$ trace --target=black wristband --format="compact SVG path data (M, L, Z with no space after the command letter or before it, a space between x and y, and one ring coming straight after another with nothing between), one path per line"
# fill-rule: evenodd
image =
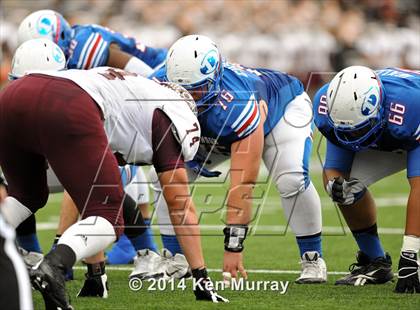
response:
M5 185L5 183L4 179L0 176L0 185Z
M225 234L224 243L224 247L226 251L233 252L242 252L244 248L244 247L243 243L246 238L247 233L248 229L248 225L242 224L230 224L232 225L227 225L223 230L224 236Z
M104 274L105 274L105 262L98 262L100 263L88 264L87 263L88 271L87 275L92 277L96 276L100 276Z

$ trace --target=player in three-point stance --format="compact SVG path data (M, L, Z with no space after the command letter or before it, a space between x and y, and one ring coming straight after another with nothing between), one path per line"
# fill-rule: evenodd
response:
M58 44L65 54L67 61L67 69L88 69L106 65L142 75L147 76L165 60L167 49L155 48L147 46L135 39L101 26L92 24L84 25L75 25L71 27L60 13L50 10L42 10L31 13L19 25L18 38L20 42L35 38L47 38ZM107 255L107 262L111 264L129 263L137 250L150 249L146 253L156 252L157 248L152 236L151 230L148 226L143 235L128 240L124 234ZM146 226L150 224L149 203L149 188L143 170L139 167L121 167L123 183L125 189L136 201L145 219ZM79 215L72 199L66 192L63 199L59 225L55 242L67 228L77 220ZM32 216L18 228L19 243L29 251L41 251L36 241L34 219ZM89 269L98 269L91 264L104 266L104 258L101 254L87 260ZM88 272L86 281L95 281L97 276ZM96 295L95 290L82 291L89 295ZM155 255L159 262L163 260L159 255ZM72 279L72 271L68 272L68 278ZM173 261L165 259L166 265ZM130 175L132 180L130 184L124 181L130 181ZM164 247L168 246L163 239Z
M247 276L242 261L243 242L246 237L252 214L252 192L257 179L261 160L265 164L276 184L287 220L296 237L302 261L302 272L296 283L321 283L327 280L326 265L322 258L321 237L321 206L318 194L309 177L309 161L312 145L312 107L311 102L300 81L293 76L273 70L248 68L224 61L215 43L207 37L199 35L190 35L176 41L169 50L165 65L154 74L155 78L180 84L188 90L197 102L198 110L198 117L202 130L201 145L205 152L204 157L210 157L213 164L220 163L215 157L222 156L224 160L231 159L230 173L231 181L227 204L227 225L224 230L225 238L224 271L236 276L239 270L243 276ZM200 171L205 172L205 164Z
M341 71L327 84L322 87L315 96L314 105L315 124L323 135L327 138L327 151L324 166L324 182L327 192L338 205L359 247L357 259L350 274L336 281L336 285L351 285L382 284L392 280L391 258L383 249L377 231L375 201L366 187L394 173L406 169L410 190L407 207L405 234L398 266L398 280L395 291L399 293L420 293L418 254L420 247L420 82L420 72L391 68L376 71L360 66L352 66Z
M48 189L46 179L46 160L75 202L83 219L69 227L61 237L56 248L46 255L42 261L29 271L33 286L42 292L47 308L70 308L64 285L64 274L76 261L90 256L102 250L116 239L124 230L126 234L140 234L144 225L135 205L130 209L123 209L131 215L122 214L121 206L124 198L117 162L135 164L152 164L158 172L164 195L169 202L170 209L175 208L180 212L171 215L181 244L195 278L204 282L210 281L205 268L194 205L189 195L184 162L193 158L198 148L200 129L194 112L195 103L186 91L171 84L161 85L132 73L117 69L105 67L86 71L81 70L32 72L10 83L0 94L0 162L9 186L9 195L1 206L4 216L12 226L16 227L29 216L45 205L48 197ZM209 286L202 286L195 289L196 298L215 302L226 301ZM176 225L181 222L187 225Z

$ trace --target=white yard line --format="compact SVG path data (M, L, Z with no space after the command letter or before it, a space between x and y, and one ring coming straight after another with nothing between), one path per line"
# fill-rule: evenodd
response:
M247 269L247 273L252 274L252 273L259 274L299 274L302 272L299 270L279 270L257 269ZM107 265L105 270L118 271L131 271L133 270L133 266L119 266ZM348 272L334 271L329 271L328 274L331 275L341 275L348 274ZM87 268L84 266L74 266L73 269L80 270L84 270ZM222 269L214 269L211 268L207 269L210 272L222 272Z

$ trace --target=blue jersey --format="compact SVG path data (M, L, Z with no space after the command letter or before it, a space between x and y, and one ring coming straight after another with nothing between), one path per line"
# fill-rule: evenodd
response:
M204 112L199 114L198 119L200 123L202 132L202 144L215 148L211 151L229 155L231 144L246 137L256 130L260 121L259 101L263 100L267 103L268 113L264 128L265 135L271 132L283 115L286 107L293 99L304 92L302 83L296 78L285 73L266 69L260 69L246 68L236 64L224 63L223 74L220 92L207 103L212 106ZM152 75L159 80L165 79L167 68L163 67Z
M73 31L67 62L68 69L89 69L107 65L110 45L114 44L118 45L121 50L141 60L152 68L154 68L161 64L166 59L167 50L159 48L152 48L138 42L133 38L125 36L119 33L98 25L76 25L72 27Z
M408 162L407 173L408 177L420 176L420 72L411 71L393 68L376 71L381 81L383 93L384 118L386 119L386 124L378 141L369 148L381 151L407 151L407 156ZM325 84L316 94L313 102L315 123L320 132L327 138L327 154L324 168L331 169L336 169L346 172L350 172L355 152L348 149L337 140L334 133L334 129L328 121L326 99L326 94L329 84Z
M127 165L123 166L119 166L120 173L121 177L122 184L124 188L128 185L129 185L136 175L139 168L138 166L130 165Z

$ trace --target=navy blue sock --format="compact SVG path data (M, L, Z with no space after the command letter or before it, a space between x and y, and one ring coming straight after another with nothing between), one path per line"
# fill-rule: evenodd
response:
M322 257L322 240L321 233L316 234L308 236L304 236L296 237L300 253L301 258L302 257L304 253L310 251L314 251L318 252L319 256Z
M161 235L163 246L167 249L174 255L178 253L181 254L183 253L179 243L177 239L176 235L162 235L164 234Z
M144 233L139 236L133 238L129 238L134 247L136 251L139 250L145 249L149 249L155 252L157 252L158 251L156 243L154 241L151 228L150 227L150 219L144 219L144 223L148 226L147 227Z
M16 237L18 245L27 251L34 252L42 253L38 239L36 233L32 233L32 234L25 235L21 235Z
M377 230L377 226L375 222L375 224L368 228L363 229L359 230L353 230L352 233L358 245L360 250L365 254L372 260L379 257L386 257L380 241Z

